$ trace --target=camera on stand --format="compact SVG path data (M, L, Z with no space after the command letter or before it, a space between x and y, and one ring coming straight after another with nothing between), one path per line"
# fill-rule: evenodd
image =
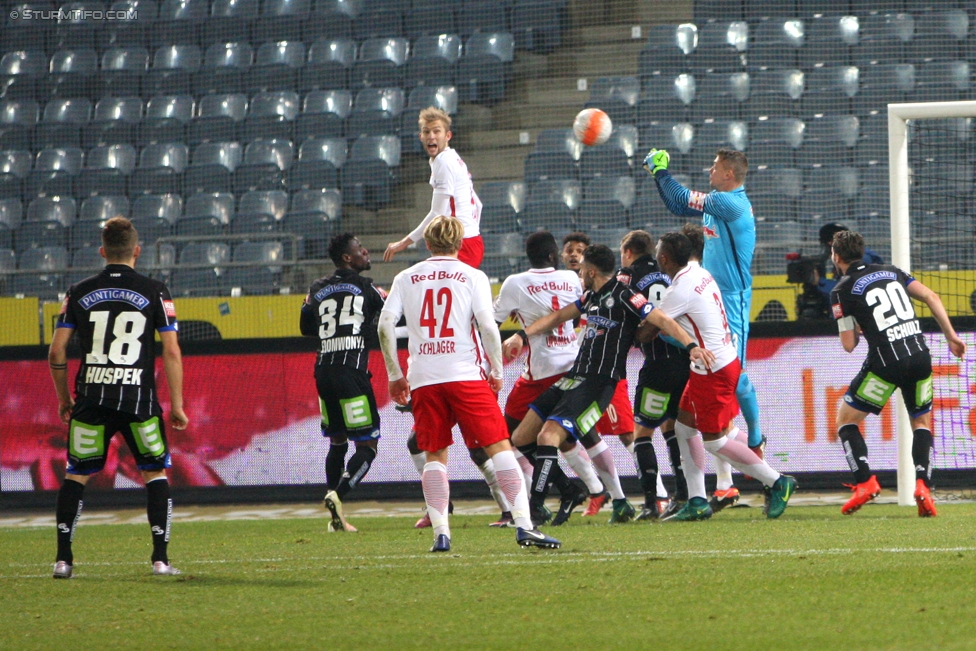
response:
M829 258L829 253L825 256L822 251L820 255L804 256L797 252L787 254L787 281L792 284L802 285L802 292L797 296L796 307L797 319L829 319L829 298L818 289L820 279L826 277L826 263Z

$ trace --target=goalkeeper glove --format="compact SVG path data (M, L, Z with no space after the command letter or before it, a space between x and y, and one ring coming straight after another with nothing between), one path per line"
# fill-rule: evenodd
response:
M643 165L644 169L653 175L660 170L667 170L669 164L670 156L666 150L660 150L652 149L645 158Z

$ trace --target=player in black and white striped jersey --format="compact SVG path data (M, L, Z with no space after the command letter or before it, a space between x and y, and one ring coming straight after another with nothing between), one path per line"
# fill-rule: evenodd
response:
M329 490L323 501L332 515L329 531L357 531L344 518L341 499L364 478L375 458L380 432L380 419L368 369L369 349L378 347L376 324L385 299L384 293L360 273L371 268L368 251L352 233L345 233L333 237L328 254L337 267L333 275L313 281L302 307L300 325L302 335L320 338L320 347L315 369L316 384L320 400L323 435L331 439L326 462L326 476ZM355 443L356 451L345 465L349 439Z

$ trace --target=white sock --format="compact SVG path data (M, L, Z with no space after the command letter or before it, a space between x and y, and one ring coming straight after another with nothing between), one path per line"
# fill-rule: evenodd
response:
M576 474L585 484L589 493L592 495L603 493L604 487L599 478L588 455L585 451L582 445L577 443L574 447L562 454L571 468Z
M529 516L529 505L528 494L521 469L512 451L503 451L495 454L491 459L494 466L498 485L507 503L513 505L509 509L517 527L529 530L534 529Z
M419 475L423 475L424 470L426 463L426 454L422 451L418 453L410 455L412 460Z
M723 436L718 439L704 443L705 448L714 455L723 459L741 472L757 479L770 488L781 475L770 467L764 460L759 458L746 444L738 440L729 440L728 436Z
M521 453L517 448L513 448L513 454L521 470L526 486L530 486L532 482L532 476L534 472L534 468L530 460Z
M694 497L706 498L704 470L704 448L700 434L696 430L676 421L675 431L681 453L682 465L688 489L689 498Z
M482 464L478 466L484 477L493 497L503 513L511 510L505 495L501 490L498 485L496 474L493 462L491 457Z
M430 462L425 464L422 476L422 484L427 510L435 535L445 534L450 538L450 532L448 516L449 492L449 484L446 466L438 462Z
M721 457L713 455L715 461L716 473L716 490L722 491L727 490L733 487L732 466ZM736 439L739 434L739 429L734 426L726 436L730 440Z
M656 495L658 499L667 499L670 497L668 492L662 481L660 472L657 476L656 489Z
M624 499L625 497L621 487L611 452L610 451L606 442L602 440L597 444L589 449L592 462L604 485L610 493L612 499Z

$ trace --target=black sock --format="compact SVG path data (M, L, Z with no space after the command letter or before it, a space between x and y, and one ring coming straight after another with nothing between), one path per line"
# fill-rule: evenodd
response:
M687 485L681 465L681 458L679 445L674 430L669 430L662 433L668 449L668 453L675 479L675 490L674 495L676 500L681 501L687 501L688 497Z
M645 494L645 504L650 505L656 501L657 491L658 464L652 441L650 437L643 436L636 439L634 443L634 452L637 462L640 483Z
M336 490L344 471L345 462L345 458L348 451L348 441L338 444L331 442L328 452L325 465L327 484L330 490Z
M83 484L70 479L65 479L58 493L56 509L57 535L57 561L64 561L69 564L73 564L73 556L71 546L75 530L83 507L82 496L85 488Z
M863 483L870 479L871 473L868 461L868 449L857 424L847 424L840 428L838 435L843 444L846 459L857 483Z
M913 431L913 442L912 453L916 474L916 480L921 479L927 487L931 487L933 438L931 430L920 428Z
M534 465L536 457L536 454L538 447L536 443L530 443L522 446L517 446L519 451L524 456Z
M552 467L549 477L549 484L555 486L562 497L567 497L574 494L579 489L564 472L557 462Z
M538 446L535 454L535 458L532 486L530 488L530 498L535 504L539 505L543 504L548 492L550 477L553 472L553 468L558 466L558 449L554 446Z
M152 535L153 549L151 562L161 561L168 564L167 548L170 532L170 524L172 513L172 501L170 497L170 486L166 478L149 481L146 485L147 495L147 513Z
M345 474L344 472L335 490L340 499L344 498L346 494L364 478L377 454L375 450L368 446L357 446L355 453L350 459Z

